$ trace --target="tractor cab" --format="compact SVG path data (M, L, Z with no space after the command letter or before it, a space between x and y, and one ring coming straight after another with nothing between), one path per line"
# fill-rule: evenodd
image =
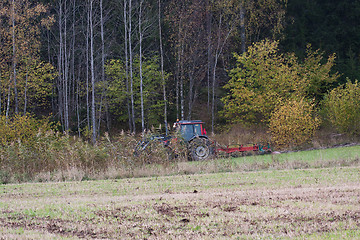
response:
M174 126L173 126L178 133L183 137L186 142L188 142L195 138L196 137L203 137L207 138L205 128L203 128L203 122L200 120L192 120L190 121L186 120L182 120L174 123Z

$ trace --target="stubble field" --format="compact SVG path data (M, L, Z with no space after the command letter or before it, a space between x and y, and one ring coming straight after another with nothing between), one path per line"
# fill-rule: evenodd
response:
M93 181L50 183L35 183L0 185L0 239L280 239L360 239L360 166L334 167L325 168L294 169L220 173L215 173Z

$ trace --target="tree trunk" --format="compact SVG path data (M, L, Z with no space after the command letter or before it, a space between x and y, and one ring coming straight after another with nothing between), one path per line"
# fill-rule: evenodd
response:
M13 56L12 60L13 76L14 89L15 105L15 112L17 115L19 111L18 108L18 100L17 81L17 75L16 68L17 64L16 51L15 29L15 1L13 0L12 3L12 42Z
M92 128L92 143L95 144L96 142L96 118L95 99L95 79L94 60L94 42L93 23L93 0L90 0L90 10L89 14L90 34L90 56L91 74L92 94L91 108Z
M187 119L190 120L191 120L192 108L194 97L194 80L195 82L194 78L191 73L187 74L189 75L189 87L188 98L189 96L188 105L188 115Z
M69 85L68 87L69 79L69 69L67 49L67 18L66 14L67 10L67 1L65 1L65 5L64 8L65 12L64 25L64 42L63 40L64 46L63 58L64 62L63 77L64 93L63 91L64 97L64 115L65 131L69 131L69 95L68 91Z
M103 88L102 91L100 104L99 109L98 131L99 134L101 124L102 114L102 108L104 100L105 95L105 91L106 89L104 85L105 83L105 53L104 34L104 29L103 10L103 0L100 0L100 21L101 33L100 31L101 39L101 80Z
M26 115L27 109L27 98L28 82L28 68L26 71L25 82L24 97L24 109L23 114Z
M62 1L60 0L58 4L59 8L59 18L58 22L59 30L59 43L58 64L58 81L57 85L58 91L58 104L60 119L61 124L62 122L62 127L64 131L63 106L64 102L63 101L63 93L64 95L63 83L62 78L63 80L63 12Z
M241 48L241 53L245 53L246 49L246 44L245 21L245 13L244 4L244 0L242 0L240 4L240 30Z
M164 120L166 135L168 135L168 131L167 114L167 103L166 88L166 84L164 74L164 60L162 42L162 36L161 17L161 0L158 0L158 16L159 32L159 36L160 54L161 72L163 89L163 93L164 109Z
M211 92L210 88L211 76L211 63L212 55L211 57L212 52L211 47L211 30L212 32L211 26L211 22L210 5L209 0L207 0L206 3L206 17L207 25L206 23L207 29L207 91L207 104L208 112L210 112L210 98Z
M75 97L76 103L76 108L77 122L78 136L81 137L81 133L80 114L80 85L80 81L79 78L76 82L76 99ZM80 75L80 66L79 64L78 75L79 77Z
M9 117L10 105L11 85L11 77L9 77L9 84L8 89L7 104L6 115L6 119L10 118Z
M180 100L181 116L181 120L184 120L185 111L184 106L185 105L184 98L184 64L183 60L184 52L184 43L182 39L181 44L181 51L180 74Z
M128 114L129 131L132 132L133 132L132 123L132 118L130 105L129 100L130 91L129 88L129 66L128 47L128 27L127 8L127 2L128 1L124 0L124 13L123 11L124 17L124 30L125 50L124 48L125 56L125 74L126 88L127 94L126 99Z
M87 23L86 42L86 100L87 118L87 125L89 132L91 128L90 121L90 101L89 103L90 96L89 77L89 67L90 69L89 62L90 62L89 57L89 48L90 26L90 12L89 9L87 13L88 17Z
M132 43L132 39L131 35L132 31L132 17L131 19L132 13L132 0L129 0L129 15L128 13L129 19L128 39L129 43L129 58L130 78L130 95L131 99L132 123L133 134L135 134L136 130L135 121L135 109L134 102L133 83L133 60Z
M177 119L179 119L179 111L180 93L180 68L181 54L180 47L178 47L177 59L176 74L176 111Z
M76 34L75 29L76 15L75 17L76 9L76 2L77 1L73 0L72 5L72 32L71 51L71 73L72 89L72 93L69 95L72 97L70 106L72 106L72 111L69 112L76 111L77 113L77 99L76 101L77 95L76 97L77 89L76 91L77 84L75 74L75 48Z
M141 118L142 134L144 134L145 127L144 122L144 108L143 89L143 84L142 65L142 42L143 38L142 27L142 5L143 1L142 0L140 1L139 12L139 22L138 20L139 28L139 63L140 67L139 71L140 77L140 90L141 108Z

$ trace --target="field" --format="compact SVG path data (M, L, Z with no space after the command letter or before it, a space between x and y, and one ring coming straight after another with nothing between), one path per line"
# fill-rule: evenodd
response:
M210 163L202 162L190 163L184 168L201 170L207 166L213 166L214 173L210 173L119 179L96 181L14 184L0 185L0 239L171 239L360 239L360 185L359 146L355 147L261 156L253 156L220 160L214 160ZM241 167L247 167L246 171L235 171Z

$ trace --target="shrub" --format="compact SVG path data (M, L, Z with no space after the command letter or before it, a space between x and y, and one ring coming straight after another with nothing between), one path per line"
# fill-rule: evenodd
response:
M30 115L16 115L7 119L5 116L0 116L0 144L7 145L15 141L28 142L34 141L39 134L39 133L48 131L52 129L52 125L47 119L39 120Z
M314 117L314 106L303 98L299 100L292 100L280 106L272 113L269 125L273 144L280 149L291 147L297 147L309 142L312 138L316 130L320 123L320 120L316 117Z
M349 81L344 85L340 86L334 89L325 97L324 101L324 105L325 119L329 121L340 133L346 133L352 135L360 134L360 86L358 82L352 83Z

